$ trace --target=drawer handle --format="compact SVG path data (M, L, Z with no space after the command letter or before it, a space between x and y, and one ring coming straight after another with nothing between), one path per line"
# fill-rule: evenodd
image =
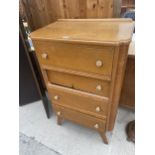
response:
M61 114L60 110L59 112L58 110L57 115L60 116Z
M98 106L97 108L96 106L96 112L100 112L101 110L102 109Z
M101 60L97 60L96 62L96 66L99 67L101 67L103 64Z
M56 95L55 97L54 95L54 100L58 100L59 98L60 97Z
M96 88L97 91L101 91L102 90L102 86L101 85L97 85Z
M47 53L42 53L42 55L41 55L43 59L47 59L48 55Z
M98 123L97 125L96 123L94 126L95 129L98 129L99 127Z

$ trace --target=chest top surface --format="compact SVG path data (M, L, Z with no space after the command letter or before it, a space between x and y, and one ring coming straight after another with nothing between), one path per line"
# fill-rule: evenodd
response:
M60 19L54 23L50 24L31 33L31 36L32 40L50 40L54 41L73 42L93 43L96 44L110 44L117 45L123 43L129 43L131 40L134 27L134 22L131 21L133 20L127 19Z

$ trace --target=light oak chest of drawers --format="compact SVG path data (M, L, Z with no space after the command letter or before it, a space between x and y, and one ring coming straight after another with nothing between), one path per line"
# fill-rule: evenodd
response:
M108 143L106 136L106 131L111 131L114 126L121 89L125 68L128 51L128 47L133 33L134 24L131 20L127 19L61 19L56 22L38 30L32 33L31 37L33 41L36 53L43 75L50 98L55 112L56 112L58 124L61 124L64 119L69 120L87 127L93 128L99 132L105 144Z

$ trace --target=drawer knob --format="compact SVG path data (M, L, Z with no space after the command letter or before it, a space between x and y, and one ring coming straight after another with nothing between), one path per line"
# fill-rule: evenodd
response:
M59 98L60 97L56 95L55 97L54 95L54 100L58 100Z
M96 62L96 66L99 67L101 67L103 63L102 62L101 60L97 60Z
M97 85L96 88L97 91L101 91L102 90L102 86L101 85Z
M102 109L98 106L97 108L96 106L96 112L100 112L101 110Z
M98 129L99 127L98 123L97 125L96 123L94 126L95 129Z
M57 115L60 116L61 114L60 110L59 112L58 110Z
M47 59L48 55L47 53L42 53L42 55L41 55L43 59Z

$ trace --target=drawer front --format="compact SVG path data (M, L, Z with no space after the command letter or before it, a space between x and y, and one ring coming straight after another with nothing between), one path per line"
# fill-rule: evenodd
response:
M68 88L58 86L54 85L49 85L48 88L49 94L52 101L52 103L53 103L67 107L77 110L82 112L87 113L94 116L102 118L106 118L108 106L108 99L106 99L103 97L102 97L95 95L90 94L85 92L80 92L82 91L75 90Z
M49 82L55 84L60 85L71 88L88 92L107 97L109 97L110 87L110 82L96 79L84 77L82 76L80 76L64 73L52 71L47 70L47 74Z
M101 132L105 131L105 126L106 120L96 118L83 113L77 112L79 111L71 110L71 109L56 105L57 104L53 104L54 109L57 114L59 114L59 117L61 117L68 120L75 122L75 123L80 124L87 127L97 129L95 130L101 131L103 131Z
M114 48L112 47L99 46L91 45L92 46L86 45L69 44L65 43L59 43L47 41L34 41L34 43L37 54L38 59L41 64L46 65L53 66L61 68L68 69L90 73L102 74L107 76L111 76L113 58Z

